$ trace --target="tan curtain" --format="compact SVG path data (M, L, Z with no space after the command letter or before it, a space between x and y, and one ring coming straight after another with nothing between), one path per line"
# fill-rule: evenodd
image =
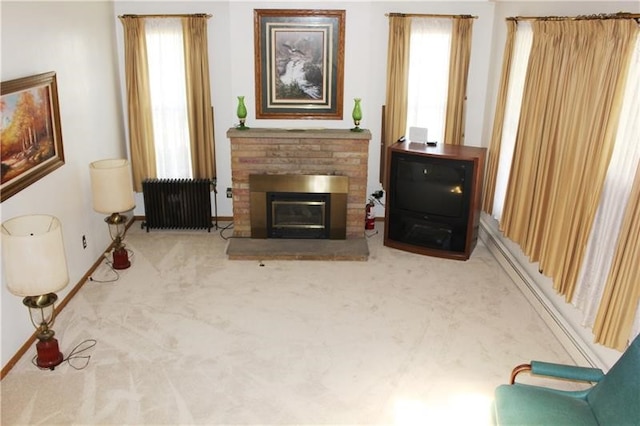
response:
M629 202L621 228L619 240L594 325L595 341L622 351L626 349L640 298L640 269L639 265L640 253L640 168L638 168Z
M382 151L385 157L380 159L382 163L386 162L386 149L396 142L398 138L404 135L406 128L407 113L409 53L411 24L410 18L401 16L389 16L389 33L387 67L387 80L384 125L384 139L386 146ZM381 183L385 188L387 180L387 167L382 167L386 176L381 176Z
M517 23L514 19L507 21L507 39L505 45L503 56L502 71L496 106L493 124L493 128L488 152L486 168L482 209L489 214L493 214L494 195L496 183L498 168L506 104L508 95L509 80Z
M464 145L464 137L466 94L471 46L473 19L472 17L455 17L453 20L449 74L449 80L444 137L445 143L455 145Z
M195 15L182 18L184 43L187 93L187 101L193 177L199 179L210 179L216 177L214 138L213 115L211 104L211 91L209 75L207 29L208 16L204 15Z
M635 36L636 23L632 20L584 20L536 21L532 23L533 40L524 92L522 109L501 225L505 236L519 243L532 262L539 261L542 272L553 278L554 288L568 300L572 298L573 291L613 147L624 86L624 77Z
M125 62L125 73L127 96L127 105L132 171L134 188L135 192L142 192L142 180L146 178L156 178L155 154L149 83L144 23L143 19L127 15L120 17L124 30Z

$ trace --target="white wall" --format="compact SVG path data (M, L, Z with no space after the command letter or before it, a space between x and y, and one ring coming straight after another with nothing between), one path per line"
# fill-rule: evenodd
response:
M65 161L63 166L0 204L2 220L25 214L39 213L57 216L61 220L70 278L69 286L58 294L63 298L86 272L109 244L108 230L103 221L104 216L93 211L90 190L88 164L92 161L104 158L122 157L125 153L124 133L120 111L121 104L115 57L116 53L111 2L3 2L1 21L1 80L5 81L51 71L56 71ZM1 362L3 367L35 330L30 322L27 309L22 305L21 298L11 295L6 289L3 276L0 292L1 310L0 324L2 341ZM63 350L80 342L61 342ZM82 234L87 236L88 248L82 249Z

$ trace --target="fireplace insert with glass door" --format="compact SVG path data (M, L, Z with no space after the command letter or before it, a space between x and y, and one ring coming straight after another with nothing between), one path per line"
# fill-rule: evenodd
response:
M267 192L267 233L269 238L290 238L323 239L329 238L330 222L330 194L322 193L291 193Z

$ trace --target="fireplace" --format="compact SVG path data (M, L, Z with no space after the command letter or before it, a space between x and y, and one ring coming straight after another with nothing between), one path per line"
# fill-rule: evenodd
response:
M286 238L309 239L346 239L347 200L348 190L348 177L327 175L296 175L252 174L249 178L251 238Z
M359 239L365 237L363 219L367 201L368 157L371 132L365 129L360 132L354 132L347 129L293 129L259 128L242 129L230 128L227 133L230 143L233 204L233 235L236 239L253 237L258 238L251 224L251 200L249 175L303 175L340 176L348 178L348 189L346 209L346 239ZM297 244L335 241L297 240ZM333 195L331 205L332 212L336 212ZM331 218L331 228L337 223ZM267 238L266 231L259 238ZM278 243L276 239L270 243Z

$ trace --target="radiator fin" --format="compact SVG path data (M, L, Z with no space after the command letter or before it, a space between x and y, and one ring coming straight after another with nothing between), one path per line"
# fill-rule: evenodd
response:
M157 229L206 229L210 232L212 227L211 208L211 181L207 179L145 179L142 184L145 208L145 220L143 224L148 232L150 228Z

